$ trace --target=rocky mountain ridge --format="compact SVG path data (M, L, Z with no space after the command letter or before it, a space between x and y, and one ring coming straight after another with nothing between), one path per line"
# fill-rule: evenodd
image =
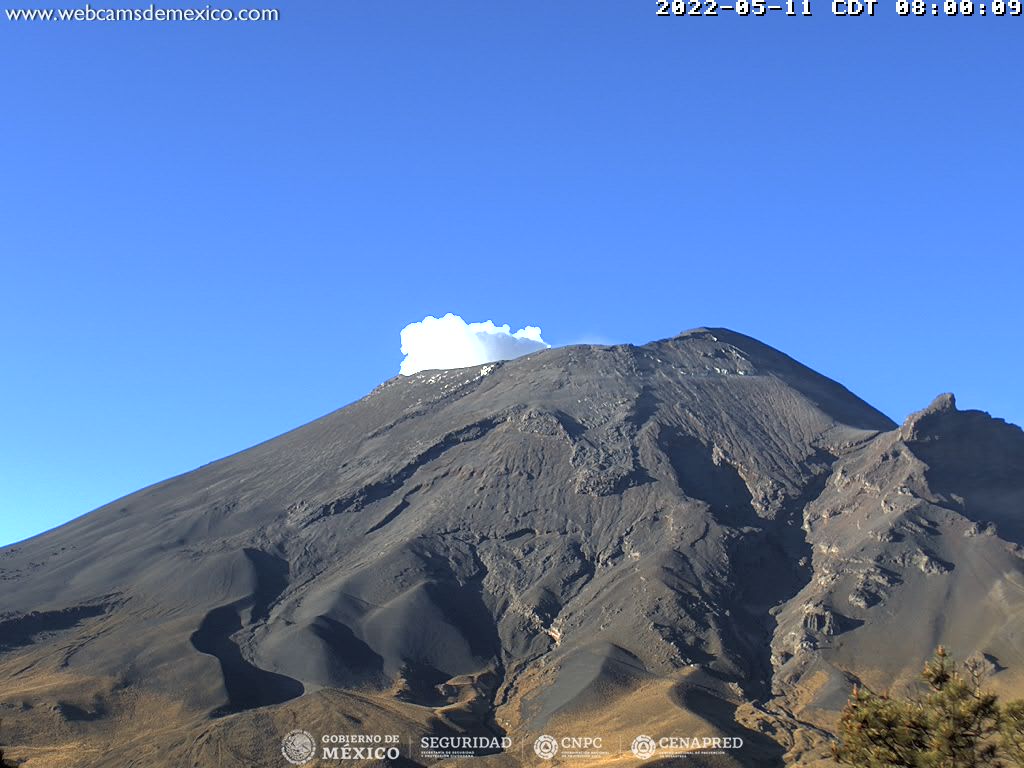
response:
M0 669L10 682L0 693L8 740L33 766L129 764L129 756L158 765L280 765L279 738L291 725L333 734L341 727L406 734L500 734L526 745L542 733L599 729L618 741L651 732L710 732L743 737L744 752L701 758L709 765L811 764L825 760L829 727L855 681L882 687L910 679L937 643L986 659L997 685L1017 691L1024 662L1019 647L1023 598L1024 433L979 411L960 412L946 395L899 426L839 385L754 339L723 329L700 329L642 347L560 347L506 363L393 378L362 400L279 438L124 498L48 534L0 551ZM532 765L524 750L471 758L479 765ZM410 749L406 765L446 764ZM637 764L627 750L592 764Z

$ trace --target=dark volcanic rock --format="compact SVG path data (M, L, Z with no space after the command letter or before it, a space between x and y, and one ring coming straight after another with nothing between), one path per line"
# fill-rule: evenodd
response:
M940 643L960 657L1013 658L1012 674L999 681L1019 696L1023 661L1016 639L1023 628L1024 582L1016 553L1024 530L1024 432L978 411L958 412L952 394L937 398L929 407L909 417L900 429L884 433L842 456L834 465L825 491L806 508L804 526L814 551L814 577L779 614L780 628L775 634L776 692L810 709L833 710L842 703L835 682L847 679L850 672L877 689L899 688L915 682L914 661L924 659ZM793 648L801 639L798 621L817 638L822 634L819 627L807 628L803 605L844 604L859 625L836 642L826 641Z
M257 739L258 728L324 707L366 730L368 717L430 733L503 733L524 739L576 722L610 722L631 740L659 712L665 727L729 730L752 744L742 764L781 764L796 710L834 710L853 674L900 676L943 640L964 653L988 653L1012 671L1024 661L1000 634L1024 612L1020 558L1010 544L1021 543L1022 445L1020 430L941 399L900 427L835 383L749 337L714 328L639 347L567 347L505 363L391 379L359 402L262 445L131 495L43 536L0 552L0 665L29 679L44 672L57 697L64 679L87 680L103 693L104 708L59 698L78 739L104 726L109 765L125 764L116 744L148 700L177 706L178 744L148 762L169 764L246 754L244 764L276 765L274 738ZM27 741L53 730L32 707L17 716ZM484 759L484 764L519 764L508 754ZM640 690L651 703L647 712L629 698Z

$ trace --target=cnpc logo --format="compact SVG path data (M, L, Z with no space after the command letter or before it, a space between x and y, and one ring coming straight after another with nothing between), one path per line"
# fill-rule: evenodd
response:
M553 759L557 755L559 748L557 740L553 737L549 735L541 735L534 743L533 748L538 757L547 760Z
M574 759L584 756L599 753L603 750L603 737L585 736L566 736L559 739L549 735L541 735L534 743L534 752L541 758L545 760L553 759L557 754L561 753L567 757Z

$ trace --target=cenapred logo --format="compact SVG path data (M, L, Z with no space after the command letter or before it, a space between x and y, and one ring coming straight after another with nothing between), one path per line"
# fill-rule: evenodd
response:
M672 736L662 737L656 740L648 735L639 735L632 741L631 750L635 757L642 760L651 759L656 753L664 757L678 757L697 754L707 755L716 754L725 754L726 750L737 750L743 747L743 739L738 737L704 736Z
M647 760L654 756L657 750L657 745L654 739L647 735L639 735L632 741L631 750L635 757L642 760Z
M300 729L289 732L282 740L281 752L286 761L293 765L303 765L315 757L317 749L317 743L313 735L306 731Z
M547 760L553 759L558 752L559 747L556 739L549 735L541 735L534 743L533 747L536 754L541 758Z

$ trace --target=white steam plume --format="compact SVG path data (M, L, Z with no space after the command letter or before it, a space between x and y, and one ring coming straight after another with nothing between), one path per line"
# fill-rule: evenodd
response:
M490 321L478 323L466 323L460 316L449 313L440 318L428 316L422 321L409 324L401 332L401 350L405 357L401 363L400 374L408 375L424 370L468 367L495 361L511 359L550 347L541 337L541 329L530 325L513 333L508 325L496 326Z

